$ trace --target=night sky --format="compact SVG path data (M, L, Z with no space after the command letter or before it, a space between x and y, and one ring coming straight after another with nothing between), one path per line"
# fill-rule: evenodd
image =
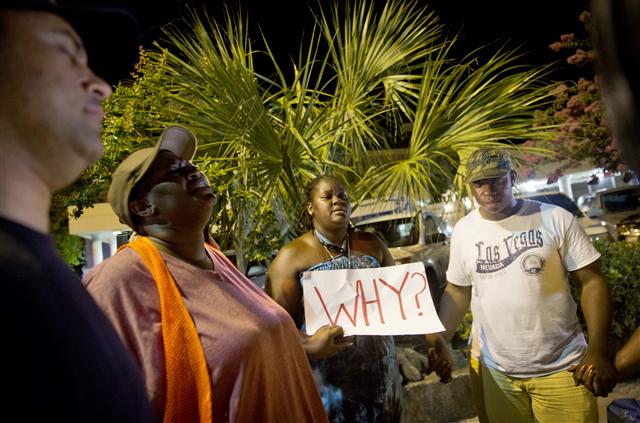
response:
M580 12L588 8L588 0L538 0L525 2L497 0L420 0L439 16L449 32L454 33L461 31L462 38L457 49L462 53L492 42L502 43L507 42L512 46L522 45L527 54L523 64L543 64L564 59L565 55L552 52L547 46L558 39L561 34L570 32L585 33L578 19ZM309 8L328 7L332 0L231 0L226 3L237 9L238 4L248 16L254 39L258 40L258 28L262 29L279 59L284 60L297 52L302 35L310 32L313 18ZM134 13L139 19L143 33L143 44L147 45L160 33L159 27L182 16L187 6L205 7L210 15L220 19L224 2L209 0L173 0L143 1L105 0L98 3L124 7ZM560 77L571 77L572 67L565 66L565 70L560 72ZM380 5L384 0L376 0Z

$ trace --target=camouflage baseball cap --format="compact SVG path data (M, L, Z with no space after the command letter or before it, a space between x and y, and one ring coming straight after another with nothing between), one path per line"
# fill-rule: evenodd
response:
M508 152L494 147L488 147L476 150L470 155L467 161L466 172L466 182L471 183L478 180L490 178L497 178L502 177L510 173L513 169L511 158Z

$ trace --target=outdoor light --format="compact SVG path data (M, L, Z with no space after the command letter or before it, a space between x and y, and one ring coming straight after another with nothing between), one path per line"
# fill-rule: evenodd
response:
M537 184L536 184L532 181L525 181L527 182L523 182L520 186L523 191L528 192L533 192L537 191Z

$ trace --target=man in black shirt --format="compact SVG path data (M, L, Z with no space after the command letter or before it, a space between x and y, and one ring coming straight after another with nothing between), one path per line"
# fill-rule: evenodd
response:
M111 87L103 78L113 81L129 72L136 55L137 27L134 18L122 11L103 9L67 9L45 0L1 0L0 12L0 246L2 349L3 412L17 421L84 422L148 422L152 417L145 390L136 366L113 329L77 278L57 255L48 230L48 213L52 193L73 182L101 153L102 101L111 94Z

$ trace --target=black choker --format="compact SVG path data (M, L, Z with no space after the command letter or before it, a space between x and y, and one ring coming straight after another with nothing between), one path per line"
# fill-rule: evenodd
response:
M314 229L313 233L322 245L326 248L330 250L335 253L343 255L347 255L348 251L348 234L342 242L342 246L338 246L334 244L318 231L319 230Z

